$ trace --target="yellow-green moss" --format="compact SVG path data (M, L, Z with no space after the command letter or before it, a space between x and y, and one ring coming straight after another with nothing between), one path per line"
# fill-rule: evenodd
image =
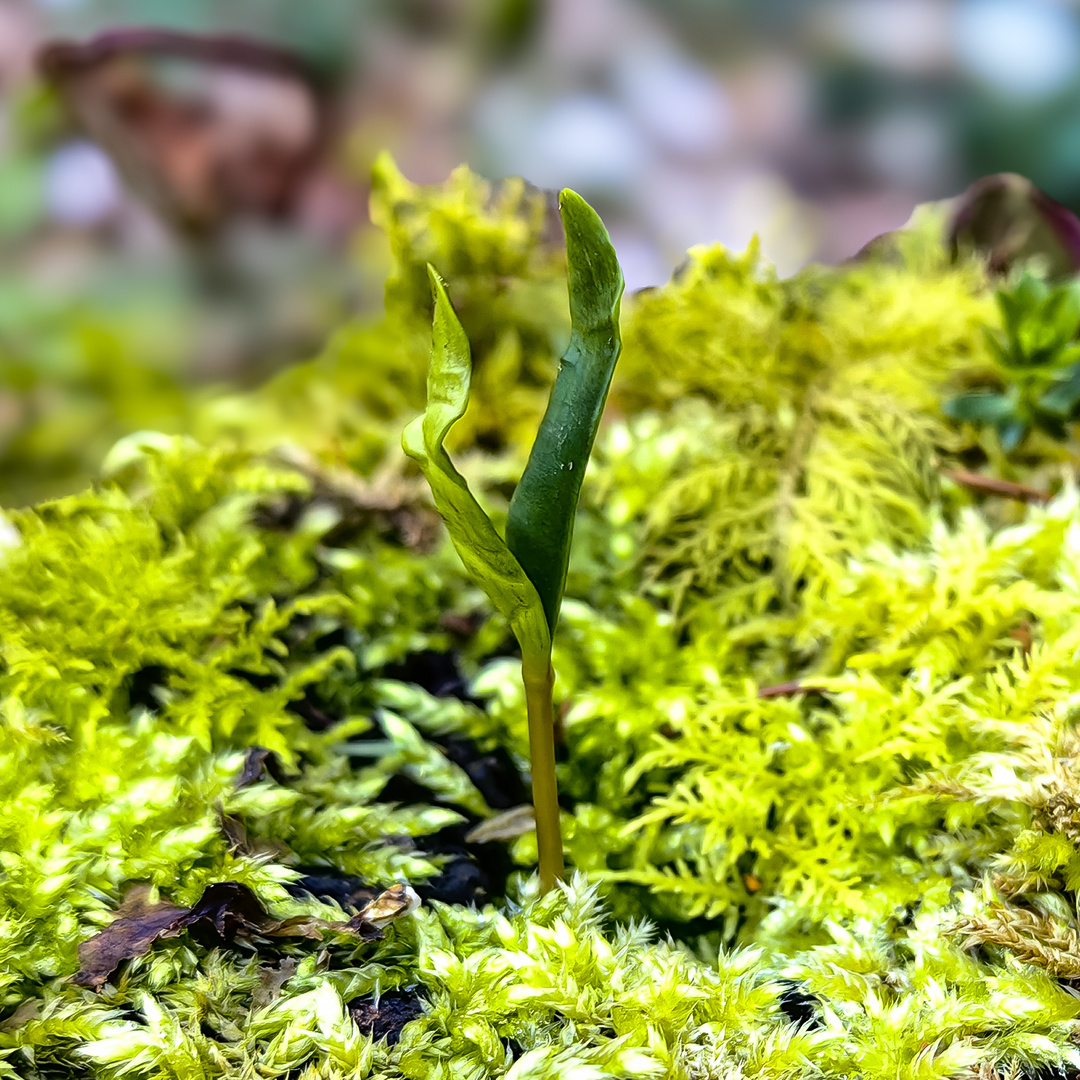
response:
M1075 718L1080 681L1080 498L1067 482L1047 507L1004 511L955 486L941 466L974 465L984 436L950 422L942 408L984 364L998 312L981 269L945 257L929 216L879 258L778 281L754 251L697 250L674 283L627 300L625 354L585 488L556 654L564 740L560 767L569 860L592 879L533 900L531 836L511 843L522 874L484 911L432 904L392 924L381 942L212 943L186 933L122 964L98 994L71 984L78 945L110 921L127 886L146 881L175 903L192 903L211 881L246 882L275 915L342 912L285 890L303 865L356 876L373 885L427 880L444 862L422 839L452 823L493 814L468 776L444 751L448 734L511 753L525 771L526 722L508 634L464 575L396 447L401 424L421 405L426 308L415 278L429 259L444 273L476 340L480 388L457 460L496 519L504 509L552 374L563 324L561 257L547 239L544 197L517 184L494 188L460 171L445 189L417 189L382 162L374 196L396 257L385 321L345 329L325 356L256 391L201 406L188 439L141 434L119 444L94 490L10 515L0 570L0 1075L50 1077L549 1078L674 1077L680 1080L1002 1077L1078 1061L1073 947L1080 873ZM480 707L389 679L387 665L420 651L455 647ZM348 1008L390 989L420 995L420 1012L393 1045L362 1035ZM281 768L237 789L249 747L272 749ZM1037 447L1008 462L1020 479L1046 482ZM673 936L659 944L644 917ZM761 687L800 684L762 699ZM312 707L331 725L312 731Z

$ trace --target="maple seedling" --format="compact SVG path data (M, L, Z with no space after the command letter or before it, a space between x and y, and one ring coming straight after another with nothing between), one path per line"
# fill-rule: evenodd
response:
M470 345L438 273L428 266L434 297L433 331L426 411L406 428L402 441L405 452L418 463L432 490L434 500L463 563L510 626L520 646L529 725L531 768L541 890L547 892L564 873L555 767L552 644L565 585L575 515L581 487L620 349L619 312L624 280L608 233L596 212L575 192L562 190L559 204L566 240L571 336L525 470L510 502L504 539L498 532L447 455L443 444L449 429L466 412L471 374Z

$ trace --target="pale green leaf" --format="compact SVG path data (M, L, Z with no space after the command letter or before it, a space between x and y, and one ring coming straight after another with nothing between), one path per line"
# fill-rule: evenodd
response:
M444 281L429 267L435 302L432 348L428 380L428 400L425 412L407 427L401 440L405 452L418 463L431 488L436 506L467 570L485 591L498 611L506 617L524 652L545 657L550 651L550 634L538 592L469 489L466 482L451 461L443 445L448 431L466 410L472 367L468 340L447 295Z

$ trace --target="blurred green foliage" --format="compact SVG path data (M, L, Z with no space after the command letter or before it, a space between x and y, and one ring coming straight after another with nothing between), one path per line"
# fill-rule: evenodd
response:
M89 482L108 448L122 435L146 427L167 431L181 431L188 425L193 403L191 391L184 391L175 373L181 365L175 313L155 305L152 294L142 306L127 296L122 314L103 305L49 298L48 292L10 277L0 288L0 495L4 504L17 505L64 493Z

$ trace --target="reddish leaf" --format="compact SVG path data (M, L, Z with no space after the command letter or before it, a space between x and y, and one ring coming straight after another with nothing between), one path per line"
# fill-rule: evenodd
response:
M1069 276L1080 269L1080 222L1075 215L1025 178L1016 174L1000 173L984 177L972 184L957 200L949 228L949 241L954 252L974 251L986 258L989 269L995 274L1005 274L1016 264L1034 256L1042 258L1051 277Z

